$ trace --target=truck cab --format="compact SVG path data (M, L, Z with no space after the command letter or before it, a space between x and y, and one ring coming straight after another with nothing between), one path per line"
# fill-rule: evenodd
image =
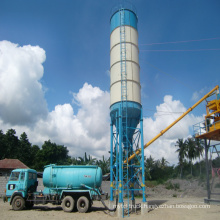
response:
M12 206L22 206L28 206L28 204L25 204L24 199L25 198L27 198L28 193L32 193L35 192L38 184L37 179L37 173L35 170L31 169L14 169L11 174L8 182L6 186L6 200L9 201ZM13 201L16 197L17 201L17 203L13 205ZM16 207L12 207L15 208L16 210Z

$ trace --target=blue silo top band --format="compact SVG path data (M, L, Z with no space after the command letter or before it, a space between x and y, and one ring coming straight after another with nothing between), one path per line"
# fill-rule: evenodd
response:
M133 11L126 9L124 9L124 25L128 25L134 27L136 30L137 28L137 20L138 20L136 15ZM117 12L113 14L110 20L111 24L111 32L116 28L120 26L120 11L117 11Z

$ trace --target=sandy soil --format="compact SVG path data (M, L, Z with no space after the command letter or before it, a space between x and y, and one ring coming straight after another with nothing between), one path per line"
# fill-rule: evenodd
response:
M137 208L134 213L130 213L130 217L127 219L134 219L165 220L183 220L187 219L194 220L199 220L203 219L208 220L220 220L220 204L218 205L211 204L211 205L204 204L204 199L207 195L205 183L201 183L197 180L185 180L175 179L169 181L173 184L178 184L178 189L167 189L166 184L157 186L152 188L147 187L146 191L148 206L147 214L143 216L140 209L141 198L136 199L136 204ZM55 206L50 204L46 205L35 205L32 210L13 211L9 203L4 203L0 198L0 220L12 220L10 219L23 220L27 219L30 220L40 219L42 220L46 219L50 220L81 219L97 220L102 219L118 219L117 213L111 213L104 208L101 202L95 201L91 209L88 213L81 213L75 212L69 213L65 213L60 206ZM213 188L213 192L220 193L220 188ZM103 186L105 190L109 190L109 184L104 184ZM109 201L106 201L106 205L109 206ZM220 200L219 196L214 199Z
M149 198L156 197L154 196L165 197L178 197L182 198L199 197L207 197L206 183L205 182L201 182L201 184L199 181L195 179L191 180L177 179L171 179L173 180L168 180L165 184L161 185L157 185L156 187L151 188L147 187L146 191ZM174 184L178 184L178 188L176 189L167 189L167 184L170 183L174 185ZM214 188L213 190L218 193L220 193L220 188Z
M137 208L136 213L131 213L129 219L144 219L157 220L155 219L164 220L180 219L183 220L188 219L192 220L209 219L216 220L220 218L220 205L210 205L204 204L204 198L193 197L189 198L172 198L168 197L158 198L154 197L153 199L148 198L148 212L145 216L141 215L141 210ZM86 213L81 213L75 212L69 213L65 213L60 206L46 205L38 205L34 206L32 210L13 211L11 206L7 203L3 203L3 201L0 201L0 212L1 214L0 219L4 220L7 219L25 220L26 219L32 220L33 219L49 219L53 220L78 219L88 219L92 220L103 219L119 219L116 214L113 215L104 209L101 202L94 202L93 206L90 212ZM141 199L136 199L136 204L140 204Z

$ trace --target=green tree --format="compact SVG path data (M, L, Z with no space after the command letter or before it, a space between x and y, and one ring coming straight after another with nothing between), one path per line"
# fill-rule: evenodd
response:
M89 155L89 158L87 162L88 165L95 165L96 163L96 158L91 158L93 157Z
M9 129L6 133L4 137L4 140L6 149L5 154L5 158L15 159L19 159L19 140L17 136L15 136L16 132L14 129Z
M33 165L32 163L33 159L31 153L31 144L28 139L27 135L24 131L20 136L19 143L19 160L21 161L28 166L29 166L29 167Z
M1 129L0 132L0 160L5 158L6 156L6 150L7 150L5 142L5 135Z
M154 168L155 164L155 160L153 159L151 155L150 156L150 157L145 160L145 176L147 179L151 179L152 177L151 178L151 173Z
M87 157L86 151L83 159L83 157L78 157L79 161L79 164L82 165L86 165L88 163L89 159Z
M161 169L165 169L168 165L169 163L163 156L162 159L160 161L160 165Z
M78 158L76 157L72 157L71 159L71 163L69 164L76 165L80 165L80 162Z
M110 158L106 159L105 160L104 155L102 159L103 160L98 160L96 161L96 165L98 165L102 170L103 174L109 173L110 171Z
M196 156L195 154L196 158L199 158L199 162L200 172L200 176L202 172L201 171L201 159L200 159L203 155L204 149L204 141L200 139L196 138L193 140L195 140L196 154Z
M175 143L178 145L175 145L179 148L175 151L178 152L178 156L180 169L180 178L184 177L183 176L183 171L184 159L186 158L187 154L187 148L186 141L183 141L183 139L177 139L179 140Z
M39 146L35 145L33 145L31 149L31 153L32 163L30 167L36 170L39 170L40 172L41 168L41 167L45 166L42 164L42 160L40 157L40 155L39 155L41 150L40 150ZM39 164L40 162L41 164Z
M52 143L49 139L47 142L46 140L42 146L42 149L37 153L38 163L39 163L38 170L43 170L43 166L50 164L60 164L65 165L69 164L69 160L70 158L68 155L68 149L62 145L57 145L56 143Z
M193 175L192 169L193 167L193 159L197 158L196 157L197 152L196 151L196 147L195 142L193 138L188 138L187 141L187 156L189 160L191 167L191 175Z
M96 162L96 158L91 158L93 157L89 155L89 157L87 157L86 151L83 159L83 157L78 157L78 159L76 159L76 162L81 165L94 165Z

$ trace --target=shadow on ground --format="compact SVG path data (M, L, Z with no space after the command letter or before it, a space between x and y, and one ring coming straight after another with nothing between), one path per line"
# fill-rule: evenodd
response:
M161 205L167 202L169 200L150 200L152 201L148 201L148 205L149 211L148 212L152 211L157 208Z

